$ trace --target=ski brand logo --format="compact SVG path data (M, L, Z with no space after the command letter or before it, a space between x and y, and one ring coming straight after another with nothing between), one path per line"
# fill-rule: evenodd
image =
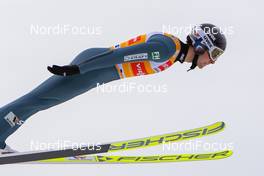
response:
M230 156L231 152L227 150L227 151L218 152L218 153L198 154L181 154L173 155L153 156L97 156L98 163L99 162L143 162L153 162L157 161L162 162L184 161L193 160L191 161L198 160L206 160L219 159L224 158Z
M131 67L134 75L138 76L142 75L146 75L147 73L146 69L143 62L133 62L135 63L131 63Z
M185 54L184 53L180 56L179 60L181 63L185 61L184 60Z
M142 39L141 36L136 36L138 37L133 38L128 41L128 45L130 46L137 43L138 41L139 43Z
M138 53L140 54L136 54L124 56L124 62L139 60L144 60L148 59L148 53Z
M222 122L220 125L213 128L211 127L206 127L198 129L191 130L186 132L181 132L173 133L165 135L158 136L135 140L130 141L123 143L112 143L109 150L114 151L130 149L157 145L166 143L179 141L188 139L201 137L213 133L220 131L224 128L225 124Z
M210 39L206 36L203 37L205 42L208 47L208 48L212 48L213 46L213 45Z
M11 112L4 117L4 118L8 123L11 127L13 127L17 125L21 126L24 122L24 121L19 119L13 112Z
M139 62L136 66L138 72L137 75L144 75L144 72L143 71L140 63Z
M216 39L214 35L210 33L208 34L212 39L214 42Z
M88 161L86 160L91 161L95 161L94 158L95 157L89 156L75 156L67 158L70 160L85 160Z
M159 60L160 58L160 53L157 51L153 52L152 53L152 59L155 60Z

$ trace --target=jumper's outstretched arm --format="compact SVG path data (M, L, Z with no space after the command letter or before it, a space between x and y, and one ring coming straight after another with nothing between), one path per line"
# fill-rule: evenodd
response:
M115 66L113 65L129 62L147 61L161 62L165 61L172 56L175 52L175 45L173 41L168 37L164 35L160 34L156 34L151 37L147 42L123 48L113 49L109 48L97 55L93 56L85 61L76 65L71 65L61 66L53 65L52 67L48 67L48 70L53 74L65 76L79 74L83 74L90 71Z

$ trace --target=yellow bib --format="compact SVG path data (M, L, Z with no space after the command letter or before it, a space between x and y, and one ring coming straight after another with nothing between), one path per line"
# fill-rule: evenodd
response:
M175 37L172 35L165 33L149 33L151 34L146 34L140 35L127 41L123 42L112 47L112 49L122 48L144 43L152 36L156 34L162 34L167 36L171 38L175 43L176 47L176 51L174 55L166 61L164 62L145 61L135 62L128 62L120 64L115 65L116 68L119 74L120 78L123 78L137 76L145 75L160 72L168 68L175 63L176 58L179 53L181 49L181 45L179 39Z

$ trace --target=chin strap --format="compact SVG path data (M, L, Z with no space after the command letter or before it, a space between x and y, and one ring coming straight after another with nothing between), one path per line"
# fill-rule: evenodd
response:
M198 59L199 58L199 54L198 56L196 53L193 59L192 64L190 68L190 69L187 70L187 72L192 70L196 68Z

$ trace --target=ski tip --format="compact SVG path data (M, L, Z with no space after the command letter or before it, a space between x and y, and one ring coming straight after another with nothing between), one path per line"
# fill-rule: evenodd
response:
M223 130L226 126L226 123L222 121L221 121L214 123L218 126L221 126Z
M223 159L231 157L233 155L233 151L231 150L224 150L226 151L221 151L217 153L213 154L217 157L214 159ZM217 158L218 155L219 158Z
M220 122L224 128L225 126L226 128L226 123L222 121Z

